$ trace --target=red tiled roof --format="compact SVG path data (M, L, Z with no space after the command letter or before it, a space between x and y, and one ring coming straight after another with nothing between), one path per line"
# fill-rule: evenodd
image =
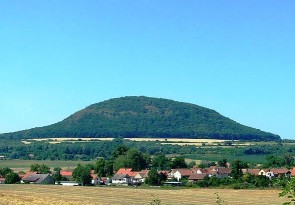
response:
M189 175L193 174L192 170L183 168L181 169L175 169L175 173L177 171L183 176L191 176Z
M60 172L61 177L62 176L67 177L72 176L73 172L74 171L62 170Z
M207 169L197 168L192 168L190 169L194 172L192 173L196 173L199 172L203 174L204 173L208 173L208 170Z
M28 172L22 176L21 179L27 178L28 177L32 174L37 174L37 172Z
M120 168L117 172L116 174L128 174L129 176L130 172L132 172L132 168Z
M97 174L91 174L92 179L95 179L99 176Z
M260 169L243 169L243 173L245 174L246 173L250 173L252 175L259 175Z
M131 173L130 171L128 175L131 177L135 177L139 172L135 172L131 171Z
M286 174L289 170L286 168L277 168L275 169L271 169L271 171L275 174Z
M191 174L189 178L187 179L192 180L203 180L206 175L207 177L207 174Z

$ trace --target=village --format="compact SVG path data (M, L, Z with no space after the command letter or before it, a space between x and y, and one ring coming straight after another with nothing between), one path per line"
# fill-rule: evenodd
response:
M203 180L207 177L208 178L214 177L219 178L232 178L231 171L232 173L232 168L213 166L206 168L200 168L196 167L188 168L181 168L166 170L157 170L158 174L164 176L165 182L164 180L163 185L176 186L180 186L184 185L183 180L185 180L190 183L196 183ZM138 186L145 183L150 176L149 174L150 170L146 169L139 171L133 171L132 168L121 168L110 177L102 177L93 170L90 170L91 181L88 185L96 186L100 185L117 186ZM50 173L42 174L35 171L29 171L18 175L20 181L16 183L27 184L51 184L67 186L80 186L85 184L74 179L73 175L74 169L66 169L58 171L59 173L54 172ZM290 178L295 176L295 168L291 169L281 168L247 169L241 169L243 175L262 176L270 180L282 177ZM4 184L7 180L0 173L0 184ZM57 174L60 176L62 180L58 181L53 177Z

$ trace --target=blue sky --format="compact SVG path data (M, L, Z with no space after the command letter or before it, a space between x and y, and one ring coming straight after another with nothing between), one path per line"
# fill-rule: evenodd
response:
M52 124L91 104L116 97L141 95L165 98L196 104L216 110L223 115L243 124L280 135L282 138L295 139L294 115L295 94L293 90L295 86L295 2L291 0L274 1L270 0L249 1L189 0L79 0L14 0L10 1L0 0L0 80L1 84L0 101L0 133L9 132Z

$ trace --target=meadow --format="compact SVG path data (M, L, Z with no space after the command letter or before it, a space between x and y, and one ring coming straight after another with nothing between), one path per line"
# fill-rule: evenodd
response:
M0 160L0 167L8 167L14 169L18 169L27 170L29 169L31 164L44 164L50 167L50 168L59 167L64 168L62 169L71 168L75 168L79 163L82 164L94 163L94 161L83 161L79 160L77 161L53 160Z
M0 185L0 205L8 204L19 205L28 205L34 204L38 205L61 204L67 205L90 204L96 205L113 204L124 205L134 204L145 205L150 204L151 201L157 198L160 200L163 205L167 204L171 205L175 204L194 204L211 205L215 204L246 205L255 204L264 205L273 205L282 204L286 199L278 197L279 190L240 190L218 189L178 189L174 188L169 189L157 188L144 189L140 188L114 187L68 187L53 185L27 185L21 184L19 185ZM217 203L217 197L216 192L220 198L220 203Z

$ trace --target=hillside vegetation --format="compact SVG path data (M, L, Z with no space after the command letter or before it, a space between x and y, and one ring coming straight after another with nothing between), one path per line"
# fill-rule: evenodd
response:
M131 138L136 137L180 138L197 138L218 139L241 140L280 140L280 136L242 125L224 116L213 110L196 105L164 99L145 97L123 97L108 100L95 104L89 106L77 112L60 122L47 126L12 133L2 134L1 138L11 138L18 139L58 137L76 137L80 138L89 137L115 137L127 137Z

